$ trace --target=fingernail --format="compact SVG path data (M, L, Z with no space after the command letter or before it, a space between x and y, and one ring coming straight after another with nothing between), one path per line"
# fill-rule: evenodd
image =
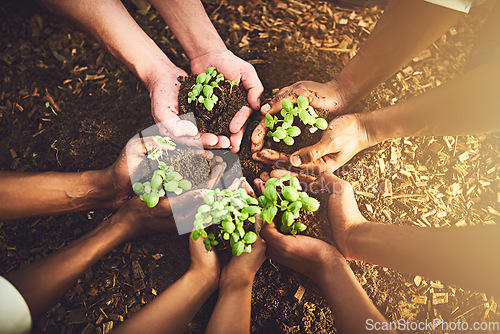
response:
M302 163L301 159L299 155L292 155L290 159L292 165L296 167L300 166Z
M261 112L266 113L271 109L271 106L270 105L266 103L266 104L261 107Z

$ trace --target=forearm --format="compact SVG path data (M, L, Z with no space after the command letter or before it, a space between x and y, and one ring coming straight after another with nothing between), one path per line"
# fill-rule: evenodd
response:
M113 187L110 176L104 171L94 171L74 173L49 172L37 173L0 172L0 178L2 185L0 192L0 220L7 220L33 216L50 215L66 213L85 210L111 207L113 202Z
M104 255L129 237L129 232L125 226L111 219L104 222L97 228L62 250L24 269L10 273L5 277L20 291L28 305L33 319L37 318L52 306L71 286L75 280L79 277Z
M218 300L207 327L206 333L229 334L250 333L251 305L253 275L247 276L240 276L227 280L221 279L221 283L219 289L219 295Z
M430 135L434 136L476 134L499 130L500 118L497 95L500 90L500 60L482 65L458 78L419 96L395 105L368 113L363 115L363 120L373 137L375 142L381 142L388 139L410 136L419 136Z
M343 259L340 263L332 265L325 264L324 272L319 278L315 280L320 287L327 302L333 314L335 321L335 325L339 333L368 333L366 324L370 321L381 323L387 321L384 317L377 309L357 280L349 266ZM377 332L381 334L386 332Z
M206 12L200 0L150 0L150 2L159 12L182 45L191 60L208 53L217 51L226 50L226 47L206 13Z
M386 7L383 14L369 37L362 45L360 49L339 75L336 79L346 90L349 103L359 101L381 83L391 76L455 24L462 15L460 12L425 2L421 0L409 0L405 1L393 0Z
M351 258L395 269L403 272L421 275L451 283L457 284L464 288L473 289L481 289L494 294L500 294L498 283L500 279L500 264L496 261L491 261L491 255L500 253L500 228L496 226L453 228L425 228L388 225L377 223L364 223L353 229L347 240L347 247Z
M190 269L188 272L166 290L158 297L121 326L117 328L116 333L138 333L142 332L153 333L182 333L185 328L208 297L215 291L216 285L216 279Z
M65 0L37 0L56 13L69 19L94 38L115 57L123 63L143 81L149 89L161 74L175 66L148 35L143 31L130 15L120 0L85 0L81 1Z

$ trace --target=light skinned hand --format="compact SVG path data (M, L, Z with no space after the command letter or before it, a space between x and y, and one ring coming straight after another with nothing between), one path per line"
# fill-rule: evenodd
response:
M223 74L227 80L235 81L238 85L241 83L248 93L247 98L251 108L244 106L236 113L231 122L229 128L232 134L230 139L231 151L238 152L240 147L241 142L247 121L252 112L260 108L260 97L263 91L263 86L253 66L235 55L231 51L227 50L211 52L199 56L191 60L191 69L194 75L205 71L209 67L216 67L217 71ZM221 139L219 135L219 143Z
M306 96L309 100L309 104L316 109L323 109L328 111L332 114L340 114L348 112L352 106L347 99L346 89L336 79L329 82L322 83L311 81L300 81L289 86L282 88L274 97L271 101L263 105L260 110L263 115L268 113L272 114L276 114L280 112L282 108L281 101L286 98L296 103L298 96ZM260 151L264 146L265 136L267 129L264 123L266 118L263 118L254 131L252 135L252 152Z
M364 149L376 144L376 140L370 133L364 121L363 114L348 114L336 118L330 122L328 128L323 132L322 137L319 142L294 152L291 156L269 149L264 149L253 154L253 159L267 164L277 164L278 167L286 167L291 166L313 172L318 174L324 171L328 171L333 172L350 160L355 155Z

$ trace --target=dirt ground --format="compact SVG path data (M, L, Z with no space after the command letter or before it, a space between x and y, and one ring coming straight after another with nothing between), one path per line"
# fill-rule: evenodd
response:
M69 24L29 1L5 1L0 7L0 169L5 170L30 171L80 171L110 166L129 139L139 131L153 124L148 93L140 81L94 41ZM362 213L368 218L390 224L437 227L493 224L500 214L498 134L481 136L405 138L383 143L357 154L339 174L353 184ZM334 77L355 53L369 34L382 12L379 8L341 8L333 1L268 1L210 0L203 4L229 49L254 65L265 87L265 97L269 98L280 88L300 80L326 81ZM34 333L104 333L117 326L183 275L190 263L186 236L171 235L146 237L121 245L101 259L34 326ZM500 321L500 309L495 298L481 292L480 286L473 292L418 276L402 274L389 269L353 261L351 266L362 285L379 310L391 321L441 318L445 321ZM330 310L313 284L308 279L267 260L255 278L252 302L252 333L335 333L335 323ZM357 111L365 111L396 103L440 85L461 73L486 10L478 8L376 90L358 106ZM62 248L92 229L113 212L90 211L66 215L0 222L0 274L19 269ZM153 8L143 15L128 0L125 5L143 28L177 65L188 71L188 60L178 42ZM185 332L202 333L217 299L215 293L197 314ZM263 168L249 159L249 128L239 156L250 180ZM54 106L55 113L45 107L46 100ZM302 297L296 291L306 289Z

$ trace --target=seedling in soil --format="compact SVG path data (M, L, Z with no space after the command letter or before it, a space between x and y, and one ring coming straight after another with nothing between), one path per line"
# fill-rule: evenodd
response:
M158 165L158 169L154 170L151 180L143 183L139 182L133 183L133 188L134 192L140 195L140 199L144 201L150 208L154 207L158 204L160 197L164 197L167 192L171 192L180 195L184 190L188 190L192 188L192 184L189 180L183 179L182 175L174 170L173 166L168 165L163 161L159 161L163 156L163 151L157 147L146 157L151 160L156 161ZM156 143L161 145L163 144L175 146L176 144L168 137L155 136L153 139Z
M53 107L50 103L51 102L46 101L48 102L45 102L45 106L46 108L50 108L53 114L57 115L56 116L58 115L54 108Z
M244 223L247 221L253 224L255 223L255 215L260 213L257 199L250 196L244 189L230 190L221 190L217 188L208 192L204 199L205 204L200 206L195 216L194 227L195 229L192 235L193 240L196 241L201 237L205 238L203 242L207 251L212 250L212 246L216 246L220 243L217 239L229 240L232 250L233 256L238 256L245 252L250 253L252 244L257 240L257 236L255 232L245 230ZM210 224L214 224L218 225L218 233L207 233L204 228Z
M283 233L295 235L299 232L306 230L307 226L299 222L294 222L299 216L301 210L313 212L318 210L320 204L318 200L309 196L306 192L301 192L302 188L297 178L290 175L285 175L279 179L275 178L270 178L265 184L264 194L258 198L258 203L261 208L260 219L270 224L278 213L278 210L282 211L282 224L280 229Z
M318 129L323 130L327 129L328 124L326 120L319 117L313 107L309 105L309 101L307 97L303 96L298 96L296 107L289 99L283 99L281 103L282 105L281 115L284 119L280 120L277 116L266 114L265 125L271 130L275 130L267 132L267 136L272 137L275 142L280 142L282 139L285 144L290 146L294 144L294 137L300 136L301 131L299 127L293 125L295 116L296 118L297 115L304 125L311 125L310 132L315 133ZM278 126L278 122L283 124Z
M191 90L188 94L188 103L196 102L197 103L202 103L208 111L212 110L219 99L217 95L213 92L215 88L221 89L218 83L224 79L224 75L221 73L217 73L215 67L209 67L205 72L198 75L196 80L196 84L191 87Z

